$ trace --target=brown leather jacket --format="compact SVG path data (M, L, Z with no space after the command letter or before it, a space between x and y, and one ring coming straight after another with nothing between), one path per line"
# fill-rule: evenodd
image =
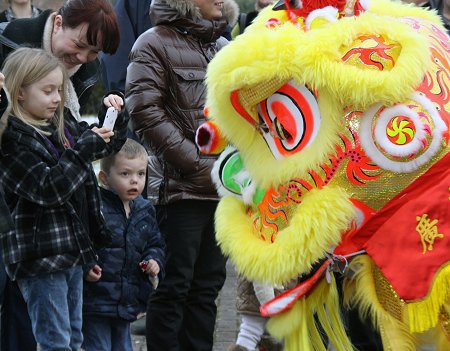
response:
M203 112L206 95L204 80L208 63L227 40L221 36L227 24L226 20L212 21L202 19L198 8L193 4L193 0L154 0L151 5L150 14L153 27L141 35L135 43L130 54L130 63L127 70L126 89L126 102L131 118L131 126L149 152L148 197L159 205L183 199L217 200L218 197L210 176L215 157L208 155L200 155L194 141L196 129L205 119ZM229 3L234 0L224 0Z

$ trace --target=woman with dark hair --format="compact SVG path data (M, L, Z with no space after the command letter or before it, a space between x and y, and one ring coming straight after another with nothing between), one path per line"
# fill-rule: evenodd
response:
M99 61L97 57L100 51L111 54L115 53L119 45L120 37L116 14L111 4L106 0L72 0L66 2L56 13L51 10L43 11L38 17L19 19L12 22L7 25L0 40L0 63L2 63L8 54L20 45L42 48L60 59L68 71L72 88L68 88L66 99L73 116L78 120L80 116L80 108L87 102L91 89L98 78Z
M21 18L8 23L0 37L0 65L4 61L8 54L20 46L42 48L56 57L64 64L70 78L66 82L64 87L65 121L75 124L81 117L81 112L89 97L92 88L98 79L99 61L97 57L100 51L112 54L116 52L119 45L120 38L116 14L111 4L106 0L73 0L65 2L58 11L46 10L34 18ZM25 303L16 283L7 279L1 316L1 350L36 350L36 345L31 330L31 326ZM0 212L1 217L7 215Z

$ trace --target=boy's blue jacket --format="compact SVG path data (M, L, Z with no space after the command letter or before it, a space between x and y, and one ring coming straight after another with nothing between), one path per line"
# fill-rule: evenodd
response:
M165 243L158 228L154 206L147 200L140 196L130 203L131 211L127 219L121 199L111 191L101 188L102 210L108 227L112 233L112 244L107 247L97 251L99 258L98 263L102 270L102 275L99 281L93 283L84 281L84 290L83 313L87 315L93 315L109 317L118 317L130 321L135 320L138 313L145 311L145 306L151 287L148 276L141 271L139 264L142 260L155 259L160 267L159 279L163 278L164 274L165 254Z

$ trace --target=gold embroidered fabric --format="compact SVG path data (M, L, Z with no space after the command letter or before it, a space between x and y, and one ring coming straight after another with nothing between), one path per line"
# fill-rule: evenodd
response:
M405 303L396 293L393 288L386 279L380 269L376 266L372 264L372 270L374 278L376 294L377 294L379 301L383 308L395 318L400 321L402 321L402 311L405 305Z

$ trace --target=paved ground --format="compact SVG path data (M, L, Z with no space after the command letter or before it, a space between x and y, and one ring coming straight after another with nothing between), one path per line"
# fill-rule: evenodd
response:
M215 338L213 351L226 351L227 347L236 340L239 326L239 318L236 312L235 302L236 300L236 272L229 260L227 266L227 278L218 299L218 311L216 323Z
M227 279L217 301L218 309L218 313L217 317L213 351L226 351L228 346L236 340L239 323L239 319L235 309L236 287L236 272L229 261L227 264ZM147 351L144 336L132 335L133 343L133 351ZM417 351L437 351L434 347L425 345L418 348ZM331 351L335 351L335 349L331 346L329 350Z
M239 324L239 320L237 315L235 306L236 288L236 273L231 263L227 262L227 278L223 288L217 300L218 310L214 340L214 344L213 351L226 351L228 346L235 341L237 334ZM133 351L147 351L146 347L145 336L132 335L133 347Z

